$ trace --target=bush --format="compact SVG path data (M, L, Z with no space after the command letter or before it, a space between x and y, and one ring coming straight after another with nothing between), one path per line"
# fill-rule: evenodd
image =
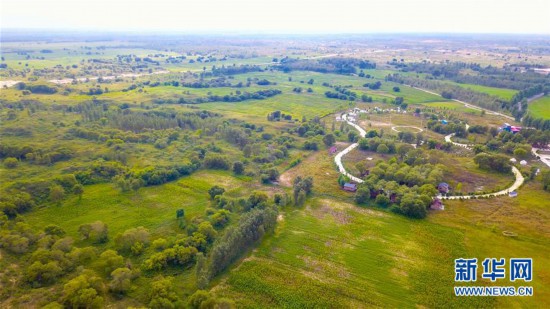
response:
M3 163L5 168L7 168L12 169L17 167L18 163L19 163L17 159L12 157L8 157L10 158L6 158Z
M215 185L216 186L211 187L208 191L209 194L211 199L214 199L216 196L221 195L225 192L225 189L219 186Z
M140 226L140 227L128 229L121 234L118 234L115 238L115 243L119 249L126 252L131 251L136 255L141 253L142 249L149 244L150 240L149 241L150 234L148 230Z
M223 156L214 154L212 155L207 155L205 159L204 160L204 166L207 168L212 169L216 169L229 170L230 168L230 164L227 158Z
M237 161L233 163L233 172L237 175L242 175L244 171L244 164L241 162L239 161Z

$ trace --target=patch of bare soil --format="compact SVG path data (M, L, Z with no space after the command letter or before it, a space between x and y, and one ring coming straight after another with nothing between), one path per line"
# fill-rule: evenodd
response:
M359 124L362 128L369 128L369 123L374 127L387 127L391 126L391 124L386 122L382 122L370 120L361 120ZM368 129L364 129L367 131L368 131Z

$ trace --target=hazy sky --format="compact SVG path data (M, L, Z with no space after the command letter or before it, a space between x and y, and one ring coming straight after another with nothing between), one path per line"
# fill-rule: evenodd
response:
M2 29L11 28L91 29L119 31L134 30L148 30L248 32L305 33L320 33L419 32L465 32L488 33L539 33L550 34L550 0L340 0L168 0L0 0L1 22Z

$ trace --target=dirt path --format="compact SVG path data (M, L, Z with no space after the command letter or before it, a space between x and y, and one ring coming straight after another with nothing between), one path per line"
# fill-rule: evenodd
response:
M412 128L418 130L417 134L418 133L425 131L421 128L414 126L393 126L391 129L396 132L402 132L396 129L399 128Z
M507 189L492 193L475 195L470 195L450 196L446 197L442 196L438 196L438 198L443 199L452 200L457 199L461 199L484 198L488 198L506 195L513 191L517 190L524 182L524 178L519 170L513 165L512 170L516 178L516 179L513 185Z
M531 151L534 156L540 158L540 161L550 167L550 154L541 154L537 152L540 150L545 150L536 148L533 147ZM546 150L546 151L550 151L550 150Z
M340 173L343 174L348 177L352 180L358 183L363 183L363 180L354 176L346 171L343 165L342 161L342 157L354 149L358 146L358 143L353 143L335 156L335 162L337 165ZM366 135L366 131L356 124L351 122L347 119L347 114L342 115L342 119L355 128L359 131L360 136L364 138Z
M488 198L506 195L511 192L517 190L524 182L524 178L519 170L513 165L512 170L516 179L513 185L507 189L492 193L475 195L446 196L437 195L437 197L441 199L448 199L450 200L457 199ZM353 181L359 183L365 182L361 179L352 175L348 172L345 169L342 162L342 157L357 147L359 143L354 143L349 146L345 149L337 154L334 160L338 167L340 173L348 177ZM342 119L352 126L358 130L361 137L365 137L366 133L364 129L352 122L347 119L347 114L343 114ZM452 142L451 138L454 134L449 135L445 136L445 140L454 144L458 145L462 147L468 148L469 146L465 144L461 144ZM467 124L467 128L469 127ZM550 155L549 158L550 161Z

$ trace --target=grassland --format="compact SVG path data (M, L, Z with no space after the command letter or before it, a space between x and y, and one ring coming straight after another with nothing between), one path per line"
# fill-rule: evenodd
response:
M528 108L529 112L533 117L537 118L550 119L550 96L545 96L541 98L540 98L529 103L529 107Z
M505 100L511 100L514 95L519 91L516 90L503 88L499 88L479 85L471 84L463 84L454 82L444 81L447 83L464 88L494 96L498 97Z
M475 109L469 108L460 103L452 101L448 101L450 102L434 102L424 103L421 105L431 108L436 108L444 110L449 110L458 111L471 114L478 115L481 113L480 111Z
M214 289L215 294L234 299L239 307L252 308L264 305L276 307L333 307L335 303L342 307L366 307L379 306L402 307L521 307L544 306L548 304L548 287L545 283L549 267L548 228L547 223L550 209L541 203L549 194L538 195L537 185L529 184L520 193L523 198L514 200L504 197L490 201L482 200L469 202L449 201L444 212L432 213L427 221L407 220L390 213L369 207L360 208L344 202L320 198L313 200L303 209L285 211L276 234L263 242L260 247L227 274ZM453 266L456 256L476 257L481 260L493 256L505 257L532 256L536 262L535 296L522 298L459 298L453 296L454 276ZM501 231L511 231L520 234L517 238L504 237ZM481 285L495 285L483 279Z

